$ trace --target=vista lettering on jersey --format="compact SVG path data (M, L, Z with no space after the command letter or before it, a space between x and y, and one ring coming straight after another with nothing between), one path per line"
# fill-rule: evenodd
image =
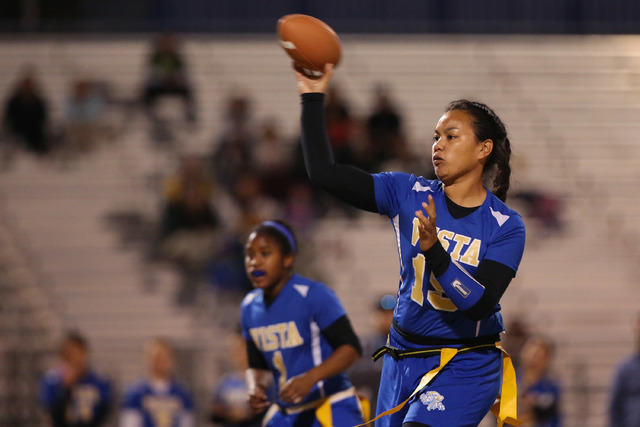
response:
M80 420L88 423L92 418L94 416L93 411L94 406L100 401L100 392L98 388L91 384L80 385L73 393L75 402L74 405L77 409Z
M169 426L174 425L175 418L183 408L182 402L176 396L146 396L143 400L143 407L149 414L154 423L155 426Z
M475 267L479 266L479 257L482 241L478 239L473 238L447 230L441 229L437 226L438 238L446 251L450 253L452 259ZM418 226L419 222L418 218L413 218L412 245L417 245L419 241L419 235ZM452 250L449 250L452 244L455 244Z
M305 342L300 334L294 321L290 321L259 327L251 328L250 333L255 344L262 351L272 351L300 346Z

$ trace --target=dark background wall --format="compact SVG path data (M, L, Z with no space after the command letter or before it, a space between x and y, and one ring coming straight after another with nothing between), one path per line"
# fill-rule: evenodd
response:
M611 34L635 34L640 32L640 3L636 0L2 0L0 4L0 32L140 32L170 30L185 32L227 33L242 32L272 32L278 17L290 13L303 13L312 15L324 20L340 32L371 33L389 32L400 33L434 33Z

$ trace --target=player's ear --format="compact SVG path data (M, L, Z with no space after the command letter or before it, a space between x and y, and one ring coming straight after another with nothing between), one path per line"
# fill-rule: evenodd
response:
M488 158L491 153L493 149L493 141L490 139L489 139L482 141L480 144L480 148L478 156L478 159L484 159Z
M290 269L291 268L293 264L294 257L292 254L288 254L284 256L283 260L284 266L286 269Z

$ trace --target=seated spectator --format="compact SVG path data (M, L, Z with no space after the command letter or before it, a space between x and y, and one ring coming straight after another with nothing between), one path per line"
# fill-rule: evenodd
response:
M238 178L243 174L253 170L254 150L256 143L256 139L252 123L250 101L246 96L239 94L233 94L226 100L224 128L220 134L216 135L212 152L212 165L215 177L223 189L232 194Z
M195 300L199 286L207 265L218 252L221 244L220 223L217 212L212 203L212 199L215 183L204 168L201 159L195 156L187 156L182 159L177 173L170 176L164 182L163 194L164 204L160 224L158 242L152 242L152 256L171 263L180 271L181 282L176 294L176 303L183 305L192 304Z
M48 108L42 95L37 81L32 72L28 71L20 79L14 90L5 103L4 120L4 128L8 131L11 136L15 137L18 143L27 149L37 154L44 154L48 152L50 148L47 136Z
M168 176L163 184L163 196L165 201L170 202L176 202L182 199L187 188L195 188L207 199L213 196L215 189L215 183L212 177L205 168L202 159L195 155L186 155L180 160L177 172Z
M262 185L258 175L251 172L247 172L238 176L232 192L234 201L239 210L239 217L238 225L239 235L244 235L257 224L265 220L270 217L281 217L282 206L275 200L263 192Z
M89 349L86 339L78 333L70 333L64 338L60 351L60 364L46 374L41 383L41 390L40 401L45 413L47 425L54 427L81 427L92 426L97 427L105 424L112 402L112 389L109 381L91 369L89 358Z
M277 123L273 120L267 120L262 125L258 137L256 140L255 147L252 151L252 162L254 169L260 177L262 184L263 191L277 200L282 201L286 198L292 179L291 175L292 171L293 163L291 155L291 147L280 133Z
M120 415L120 427L194 427L193 402L191 393L174 379L174 353L172 345L166 339L156 338L147 343L145 353L148 370L148 377L138 381L128 387L125 392Z
M196 114L191 84L188 79L187 66L183 56L179 50L178 42L173 34L165 33L156 37L153 50L147 61L148 74L144 90L143 99L145 105L152 118L157 119L153 109L156 102L160 97L173 96L179 97L184 101L186 119L193 122L196 118Z
M373 110L367 119L366 124L366 131L369 148L367 151L369 155L368 164L370 172L380 172L383 164L402 155L402 147L405 143L402 125L403 125L402 118L396 108L393 104L387 90L384 86L380 84L376 86L375 95L375 104Z
M78 79L73 82L70 95L67 100L64 121L65 131L64 142L67 150L73 153L85 151L91 147L99 135L101 120L104 110L104 100L96 87L93 86L91 82L85 79Z
M182 278L181 286L176 295L176 303L183 305L193 304L197 295L197 288L206 266L218 251L220 237L218 227L218 217L206 194L199 186L186 186L181 191L181 198L174 200L168 200L165 206L161 223L159 252L162 259L172 262L180 271Z
M422 176L428 179L435 179L435 175L430 161L426 161L425 156L415 155L406 137L403 117L398 108L394 103L390 94L389 88L382 84L378 84L375 88L374 95L374 106L366 120L365 127L366 141L365 148L360 151L359 155L362 167L371 172L382 172L392 170L397 170Z
M539 336L533 336L527 340L522 349L521 358L521 365L518 377L519 407L518 414L523 426L534 427L561 427L560 403L561 399L561 390L557 380L553 376L551 372L551 366L554 354L554 345L549 339Z
M537 220L543 231L555 233L563 229L562 215L563 207L562 199L552 194L533 189L518 191L513 194L514 199L522 201L525 207L527 215Z
M301 236L305 236L312 230L316 217L314 196L313 191L308 181L292 181L287 188L287 192L286 199L284 203L284 216L291 225L298 230Z

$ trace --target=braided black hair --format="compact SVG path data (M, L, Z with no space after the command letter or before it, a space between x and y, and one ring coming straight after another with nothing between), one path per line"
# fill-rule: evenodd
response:
M493 142L493 149L486 162L483 169L483 175L485 179L493 178L492 193L501 200L505 202L510 185L511 168L510 164L511 150L510 144L505 125L493 110L484 104L477 102L461 99L450 103L444 111L447 112L454 110L460 110L465 111L471 115L476 138L480 141L484 141L490 138Z

